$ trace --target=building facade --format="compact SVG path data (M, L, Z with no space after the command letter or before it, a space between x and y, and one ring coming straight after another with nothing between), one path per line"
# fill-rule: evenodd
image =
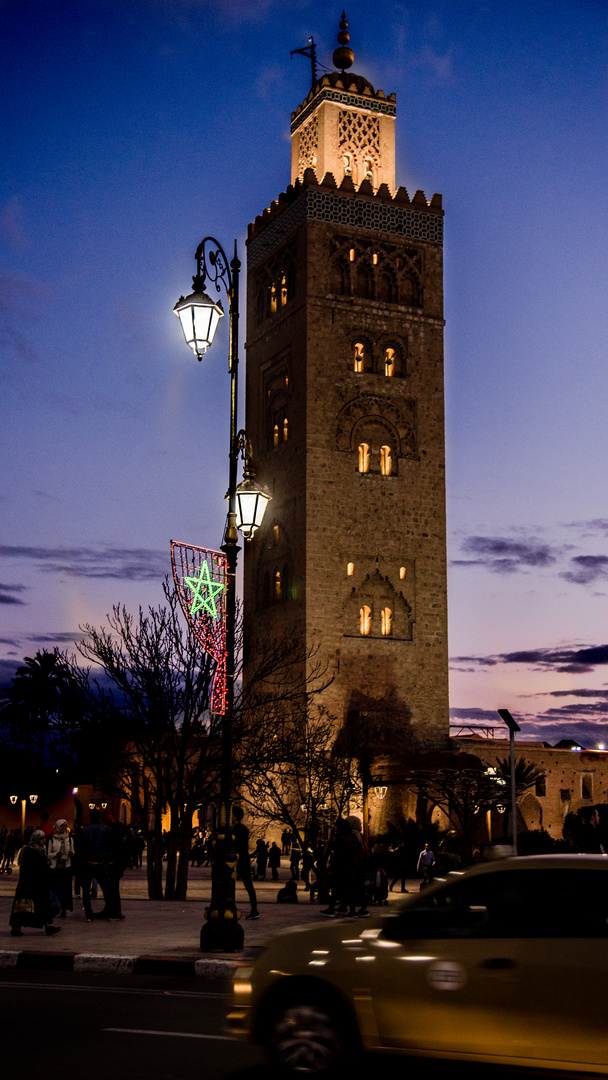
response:
M333 681L322 697L338 724L362 719L390 726L411 747L448 745L448 688L443 346L442 198L395 187L395 101L362 77L342 70L322 77L292 116L292 183L249 227L247 254L247 346L246 429L253 444L256 476L274 495L264 523L244 558L245 621L250 644L264 636L297 635L326 662Z

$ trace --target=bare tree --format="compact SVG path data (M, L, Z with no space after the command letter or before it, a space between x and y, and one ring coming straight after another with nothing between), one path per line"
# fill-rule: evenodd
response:
M183 628L177 595L166 579L163 588L166 605L133 615L117 604L108 618L108 627L98 629L87 624L80 628L86 636L77 648L83 657L102 668L111 685L110 692L88 672L90 705L102 719L118 713L124 720L123 751L114 763L111 775L115 791L131 801L138 815L147 844L148 891L151 899L163 899L163 811L170 811L164 898L181 900L186 898L192 817L197 806L208 801L216 790L219 765L219 737L208 711L213 666L189 628Z

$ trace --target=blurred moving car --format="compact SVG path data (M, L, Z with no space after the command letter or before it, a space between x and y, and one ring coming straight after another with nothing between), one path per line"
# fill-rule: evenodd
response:
M362 1050L595 1073L608 1073L608 857L574 855L510 858L438 880L422 892L408 897L393 912L367 920L345 919L276 936L250 968L240 968L233 985L233 1007L227 1020L230 1034L265 1045L272 1059L288 1072L331 1073Z

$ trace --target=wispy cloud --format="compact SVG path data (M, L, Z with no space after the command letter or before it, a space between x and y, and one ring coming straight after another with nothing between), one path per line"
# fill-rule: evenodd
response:
M572 583L585 585L592 584L600 580L608 580L608 555L582 555L571 557L571 563L573 569L561 573L561 577Z
M134 581L161 580L171 570L168 552L149 549L129 549L109 547L51 548L19 546L0 546L0 559L11 559L31 561L47 572L92 579L114 579Z
M483 566L495 573L513 573L517 571L550 567L557 561L558 551L550 545L533 537L528 539L515 539L504 537L472 535L466 538L461 545L462 552L472 557L464 560L453 560L451 564L459 566Z
M0 584L0 605L25 605L26 602L13 594L25 591L26 587L20 584L15 585L5 584Z
M452 658L451 663L455 670L471 670L503 664L519 665L538 671L553 671L559 673L582 674L593 671L597 666L608 665L608 644L593 646L531 649L483 656L460 656ZM467 665L465 669L460 665Z

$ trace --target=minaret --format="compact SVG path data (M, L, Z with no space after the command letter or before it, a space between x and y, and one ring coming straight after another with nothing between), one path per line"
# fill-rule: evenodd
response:
M292 183L249 228L248 257L246 427L254 446L257 476L274 494L264 525L245 553L245 616L247 636L253 648L260 635L299 634L326 659L334 681L322 698L340 725L364 716L389 721L412 746L440 746L448 737L447 597L444 453L442 199L395 188L395 99L349 70L354 61L344 14L333 59L338 70L319 78L292 117Z

